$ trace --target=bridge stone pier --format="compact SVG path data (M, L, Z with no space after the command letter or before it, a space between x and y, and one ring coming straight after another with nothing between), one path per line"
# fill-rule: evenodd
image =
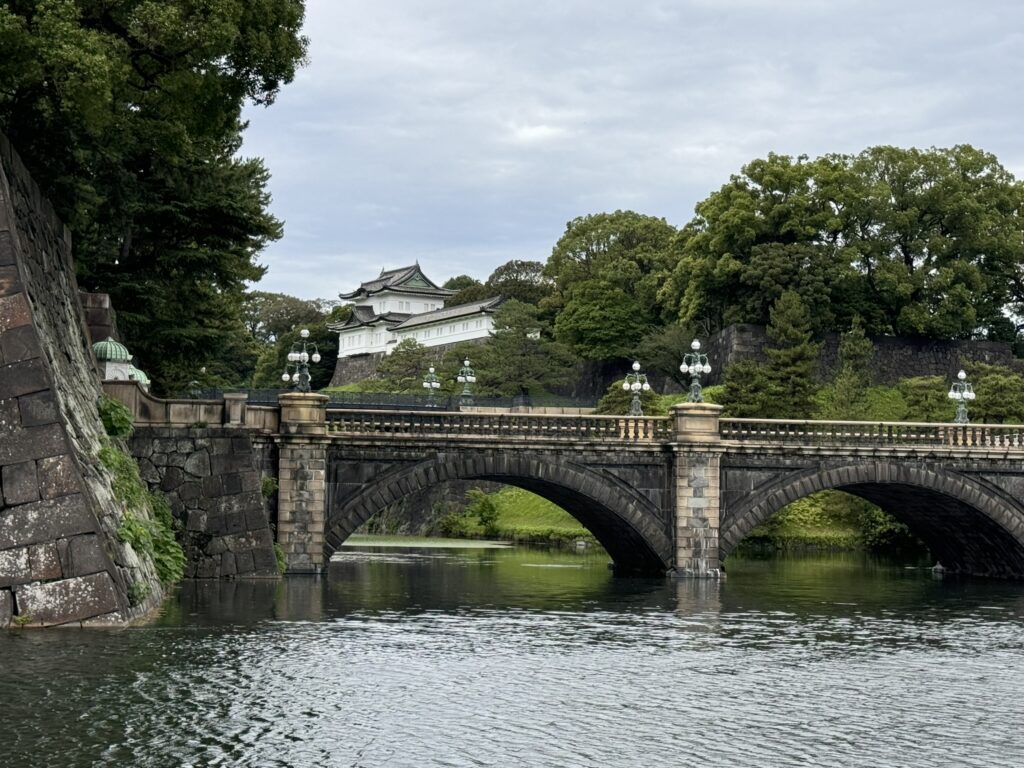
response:
M750 531L793 501L822 490L837 489L871 501L892 514L920 537L948 572L1024 579L1024 426L796 421L721 418L719 406L687 403L675 407L670 417L575 416L488 412L397 411L332 407L324 395L282 394L278 404L222 406L225 419L251 432L253 443L263 455L262 470L279 478L276 536L292 573L320 572L343 542L373 515L404 498L441 483L476 479L518 486L553 501L578 519L605 546L618 572L705 578L721 578L729 555ZM161 411L151 404L141 416L185 407L171 403Z

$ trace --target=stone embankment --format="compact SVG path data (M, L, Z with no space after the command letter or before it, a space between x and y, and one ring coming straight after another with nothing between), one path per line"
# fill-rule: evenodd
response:
M0 624L47 625L74 623L123 623L147 613L161 601L163 590L151 560L138 554L117 536L127 511L112 491L110 478L96 458L106 438L96 410L101 392L78 295L71 257L70 235L40 193L4 136L0 136L0 500Z

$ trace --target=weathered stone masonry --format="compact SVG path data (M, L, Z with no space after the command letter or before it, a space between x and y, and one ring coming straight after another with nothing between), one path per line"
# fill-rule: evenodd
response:
M0 627L12 622L41 625L88 621L120 623L147 612L159 602L163 593L151 562L141 559L116 537L124 512L113 496L109 480L96 458L104 436L95 407L100 393L70 256L70 235L43 197L5 138L0 135ZM128 598L129 593L150 595L138 605Z
M163 492L183 530L181 541L187 555L186 578L274 577L278 575L271 534L260 488L260 473L256 467L251 436L243 430L162 427L137 429L130 442L133 455L139 463L141 476L152 489Z

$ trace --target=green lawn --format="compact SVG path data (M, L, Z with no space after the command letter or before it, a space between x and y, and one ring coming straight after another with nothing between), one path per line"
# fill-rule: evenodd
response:
M490 496L498 508L497 529L498 538L517 541L556 543L563 542L570 543L579 539L595 542L595 538L570 515L555 504L525 490L511 486L503 488ZM466 533L471 536L483 536L483 528L471 517L466 523Z

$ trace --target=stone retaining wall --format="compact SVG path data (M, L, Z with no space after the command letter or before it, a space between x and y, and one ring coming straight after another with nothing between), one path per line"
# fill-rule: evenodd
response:
M187 556L186 576L194 578L277 577L278 573L266 508L261 493L261 481L251 437L245 430L230 429L161 427L137 429L130 441L132 452L139 464L142 477L152 489L162 491L170 503L173 515L183 530L180 539Z
M0 624L50 625L77 622L123 623L148 611L160 602L163 592L151 560L136 553L116 535L126 511L113 495L110 478L96 458L105 438L96 407L101 391L78 295L72 261L70 236L4 137L0 135Z

